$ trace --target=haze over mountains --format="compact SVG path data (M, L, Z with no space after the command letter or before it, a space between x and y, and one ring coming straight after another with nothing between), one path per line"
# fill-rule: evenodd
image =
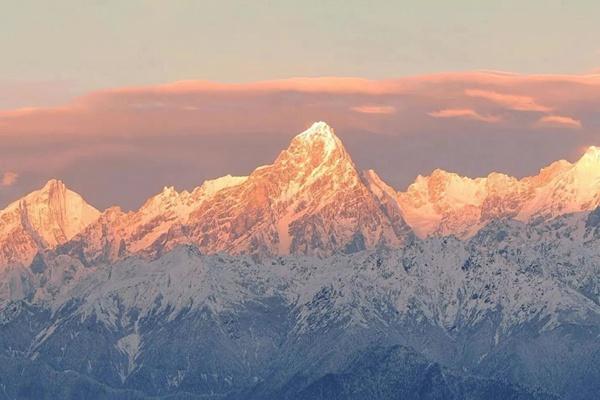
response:
M0 264L29 264L38 252L56 249L60 253L80 254L86 262L113 261L131 254L140 254L155 257L181 244L194 244L204 253L246 254L264 256L295 254L328 256L337 252L348 253L380 247L397 248L412 234L420 237L453 235L466 240L491 221L508 218L519 221L546 220L568 213L594 210L600 203L600 149L591 146L576 164L560 160L540 170L538 175L519 179L495 172L486 177L473 179L437 169L429 176L419 176L406 192L398 192L387 184L373 171L359 171L332 128L323 122L318 122L293 139L289 147L280 154L272 165L261 166L246 177L227 176L206 182L191 192L177 192L171 186L149 199L138 211L124 212L116 207L99 212L59 181L51 179L44 188L16 201L0 212L2 227L0 234Z

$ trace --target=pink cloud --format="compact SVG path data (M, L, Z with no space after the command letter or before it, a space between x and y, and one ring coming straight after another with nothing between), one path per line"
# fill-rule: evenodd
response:
M392 106L372 105L364 105L360 106L352 107L351 110L359 113L370 114L391 114L395 113L396 109Z
M224 83L194 80L180 81L152 86L124 87L104 90L96 93L100 95L111 94L125 94L132 95L151 92L155 94L177 94L202 92L221 93L284 92L319 93L327 93L344 94L359 93L377 95L403 92L421 79L419 77L393 80L382 80L378 81L354 77L313 77L309 78L294 78L244 83Z
M484 99L490 101L508 109L518 111L527 111L548 112L552 110L552 108L539 104L530 96L518 95L501 93L494 91L478 89L468 89L464 91L467 96Z
M17 104L32 107L0 109L0 171L19 171L22 175L13 189L0 191L0 204L14 191L33 189L39 182L52 176L78 181L84 193L94 193L101 206L114 204L108 197L123 196L126 200L114 203L132 205L161 186L174 184L190 190L204 179L229 173L246 174L257 165L270 162L275 154L286 146L292 136L317 120L325 120L336 129L362 167L373 167L399 187L413 180L416 175L431 167L452 168L450 156L457 155L455 167L466 173L476 163L467 161L472 154L481 154L479 165L502 171L505 160L516 160L515 152L535 151L545 159L537 162L521 157L527 168L511 170L516 174L531 173L548 160L565 156L561 153L542 153L538 148L560 149L595 141L600 124L597 116L600 109L600 75L523 75L500 72L471 72L467 73L447 73L383 80L352 78L299 78L239 84L186 81L154 86L117 88L93 92L57 107L40 107L41 103ZM427 165L431 152L403 146L408 137L420 145L429 143L449 149L441 161L437 156ZM439 123L449 118L480 123ZM490 164L487 149L493 149L497 164ZM128 183L134 180L146 182L140 186ZM524 146L514 146L525 136ZM471 173L489 173L482 169ZM542 129L552 126L564 129Z
M17 141L25 137L110 137L156 136L184 134L205 135L252 132L280 133L308 125L315 120L326 120L339 129L349 127L371 131L392 129L399 134L404 130L428 128L427 110L442 110L429 115L440 118L462 118L491 123L500 121L498 113L490 109L490 104L503 106L502 120L509 124L520 124L524 128L530 129L532 121L516 115L520 110L562 114L581 114L595 110L600 88L600 75L522 75L499 72L470 72L466 73L445 73L384 80L339 77L299 78L236 84L229 84L200 81L183 81L153 86L125 87L92 92L60 107L34 107L0 110L0 136ZM390 115L386 119L364 118L363 114ZM397 119L403 121L399 129L389 125ZM400 109L384 104L403 104Z
M501 121L501 119L499 116L489 115L483 115L472 109L463 108L465 109L445 109L433 112L427 114L435 118L454 118L467 119L490 123L495 123Z
M568 116L554 115L547 115L542 117L536 122L536 126L541 127L563 127L573 129L581 129L582 127L581 121L580 121Z
M10 171L5 171L0 177L0 186L5 187L9 187L13 185L17 182L19 176L16 172Z

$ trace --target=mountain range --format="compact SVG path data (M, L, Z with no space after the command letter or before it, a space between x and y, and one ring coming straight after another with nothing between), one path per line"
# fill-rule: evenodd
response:
M417 178L404 193L393 189L372 170L360 171L331 127L320 121L295 137L271 165L259 167L245 177L227 176L209 181L190 192L166 188L134 211L124 212L116 206L100 212L56 179L0 211L0 366L0 398L356 399L595 399L600 391L600 156L600 149L591 146L577 162L556 161L533 176L520 179L499 173L473 179L441 170Z
M181 244L195 244L203 253L249 254L263 256L298 254L324 257L339 252L347 253L380 247L399 248L410 234L421 238L453 235L462 239L470 238L491 221L505 219L520 221L547 220L566 214L594 210L600 203L600 149L592 146L575 164L562 159L540 170L539 174L521 179L494 172L485 177L473 179L437 169L429 176L418 176L405 192L399 192L388 185L372 170L359 171L331 127L323 122L318 122L296 137L271 165L261 166L245 177L226 176L206 182L191 192L178 192L172 187L166 187L134 212L123 212L116 206L101 213L58 180L51 180L43 188L16 201L0 212L2 227L0 233L1 263L30 263L38 252L55 249L83 255L87 262L112 261L133 254L157 256Z

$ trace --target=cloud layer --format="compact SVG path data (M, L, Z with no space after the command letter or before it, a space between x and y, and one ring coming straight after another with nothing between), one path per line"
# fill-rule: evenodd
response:
M9 187L13 185L17 182L18 176L19 175L15 172L11 171L7 171L0 175L0 186L3 187Z
M392 114L396 112L395 107L391 106L371 105L365 105L361 106L356 106L351 108L353 111L366 114Z
M561 127L573 129L581 129L582 127L581 121L575 119L571 117L558 115L545 115L540 118L536 124L540 127L556 127L561 128Z
M122 203L127 208L135 207L146 197L168 184L183 188L193 188L205 179L228 173L246 174L255 166L270 162L292 137L316 120L325 120L333 126L361 167L375 169L397 188L402 189L418 175L439 167L470 175L482 175L494 169L520 175L533 173L545 163L560 158L576 158L580 147L600 143L600 75L520 75L496 72L439 74L378 81L355 78L301 78L240 84L223 84L200 81L185 81L156 86L115 88L91 93L59 107L6 109L0 111L0 171L18 171L20 175L10 194L0 194L0 205L5 204L17 194L31 190L52 176L61 178L88 197L99 207Z
M501 93L496 91L476 89L467 89L464 93L468 96L485 100L498 105L509 110L520 111L549 112L553 110L551 108L540 104L532 97L524 95L520 95Z
M489 115L481 115L476 111L472 109L464 108L466 109L445 109L429 113L429 115L435 118L456 118L469 119L477 121L492 123L500 122L501 118L497 116Z

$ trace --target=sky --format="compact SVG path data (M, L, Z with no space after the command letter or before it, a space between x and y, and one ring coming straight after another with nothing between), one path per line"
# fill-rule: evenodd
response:
M295 135L316 120L325 120L335 128L360 168L373 168L400 191L417 176L439 167L475 177L496 170L520 176L532 174L546 164L561 157L574 161L587 145L600 144L600 23L600 2L590 1L302 1L65 1L24 1L3 3L0 24L0 208L54 177L60 178L101 209L117 204L131 210L166 185L188 190L208 179L229 173L245 175L258 165L270 163Z

